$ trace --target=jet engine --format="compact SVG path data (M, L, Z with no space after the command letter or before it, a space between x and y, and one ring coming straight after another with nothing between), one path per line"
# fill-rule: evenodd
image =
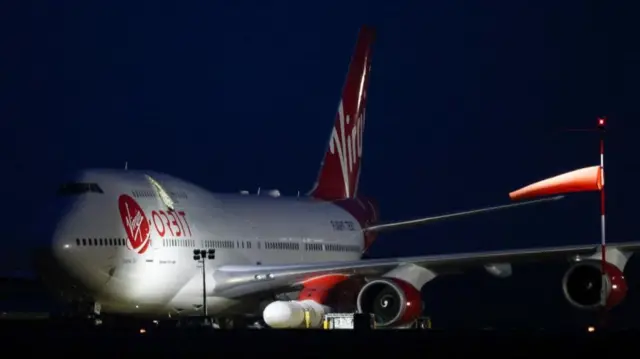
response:
M376 325L380 327L387 327L392 326L396 327L411 323L422 314L423 308L421 294L414 286L402 280L395 278L381 278L371 281L363 286L358 295L357 300L357 307L359 312L374 314Z
M595 260L585 260L575 264L566 272L562 283L565 296L571 305L577 308L587 310L592 310L599 309L604 307L609 309L619 304L625 299L628 288L626 281L621 270L611 263L605 262L604 267L604 271L605 277L603 282L602 271L602 262Z

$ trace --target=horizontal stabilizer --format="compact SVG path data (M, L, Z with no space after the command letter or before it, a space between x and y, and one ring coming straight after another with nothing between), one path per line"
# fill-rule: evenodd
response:
M509 195L512 200L516 200L577 192L596 191L600 190L604 184L603 172L600 166L593 166L576 170L537 182L512 192Z
M563 196L557 196L555 197L547 198L524 202L491 207L441 215L421 218L412 220L395 222L375 225L365 228L364 231L381 231L395 229L403 229L409 227L427 224L434 222L479 214L501 210L510 209L523 206L537 204L551 201L555 201L563 198Z

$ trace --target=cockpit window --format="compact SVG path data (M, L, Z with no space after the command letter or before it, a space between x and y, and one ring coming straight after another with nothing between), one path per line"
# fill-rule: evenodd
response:
M60 186L58 190L57 194L61 196L66 196L77 195L91 192L96 193L100 193L100 194L104 193L102 189L95 183L84 183L75 182L71 183L67 183Z

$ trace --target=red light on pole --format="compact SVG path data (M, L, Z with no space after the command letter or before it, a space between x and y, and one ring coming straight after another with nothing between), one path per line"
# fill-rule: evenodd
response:
M605 127L606 119L605 117L602 117L598 118L598 126L600 129L604 129Z

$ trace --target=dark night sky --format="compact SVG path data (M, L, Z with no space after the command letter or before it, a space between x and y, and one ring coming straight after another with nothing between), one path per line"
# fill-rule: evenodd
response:
M69 171L87 167L122 167L127 160L131 168L153 169L184 178L217 192L274 187L289 195L310 189L326 145L358 27L364 22L377 26L378 36L374 51L360 192L378 198L385 220L401 219L508 202L507 192L539 179L598 162L597 136L586 134L556 134L564 128L594 127L597 115L609 115L609 136L607 149L608 233L610 241L636 241L635 204L640 198L634 186L638 172L637 145L638 50L633 12L611 2L559 1L447 2L383 1L264 2L217 2L115 1L101 2L20 1L2 11L3 54L0 58L1 89L0 102L2 188L5 250L13 251L34 216ZM598 196L584 193L554 204L382 235L372 250L375 257L599 242ZM460 278L440 279L424 290L435 322L485 323L510 318L524 324L554 316L567 321L579 316L561 298L560 279L564 268L539 264L516 269L516 277L501 282L481 274ZM619 312L640 317L632 293ZM628 276L633 288L640 280L632 263Z

